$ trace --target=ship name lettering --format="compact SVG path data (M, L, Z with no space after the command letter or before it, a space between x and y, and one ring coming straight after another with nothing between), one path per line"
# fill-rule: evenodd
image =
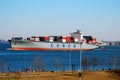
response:
M62 45L58 44L54 45L55 44L50 44L50 45L53 49L54 46L58 48L61 47L66 48L64 47L72 48L70 47L76 48L76 47L75 43L74 45L67 44L69 45L61 44Z
M73 47L76 48L76 45L74 43Z
M70 44L68 44L68 48L70 48Z
M65 44L61 45L64 47L65 47Z
M51 44L51 47L53 47L53 44Z
M59 44L57 44L57 47L59 47Z

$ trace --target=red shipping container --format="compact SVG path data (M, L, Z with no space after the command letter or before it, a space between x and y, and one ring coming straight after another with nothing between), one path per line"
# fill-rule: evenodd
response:
M71 39L70 41L70 36L66 36L66 42L69 43L70 43Z
M50 39L48 38L50 37L46 36L43 38L48 41Z
M35 38L39 38L41 36L35 36Z
M30 38L30 41L33 42L36 40L34 38Z

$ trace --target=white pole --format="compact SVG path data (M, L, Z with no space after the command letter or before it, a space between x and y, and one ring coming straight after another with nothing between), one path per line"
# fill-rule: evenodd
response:
M80 73L79 71L80 77L79 75L80 79L81 80L83 79L81 79L82 77L82 44L80 39Z
M81 33L80 35L80 67L79 74L78 74L80 78L80 80L82 79L82 46L81 37Z
M69 72L71 72L71 51L69 54Z

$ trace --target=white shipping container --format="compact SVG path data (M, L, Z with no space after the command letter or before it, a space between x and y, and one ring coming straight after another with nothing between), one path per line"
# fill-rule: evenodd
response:
M62 42L66 42L66 39L62 39Z
M54 41L49 39L49 42L53 42Z
M49 42L53 42L54 38L55 37L49 37Z
M35 42L36 40L38 43L39 39L40 38L35 38Z
M49 37L49 40L53 40L55 38L53 37Z

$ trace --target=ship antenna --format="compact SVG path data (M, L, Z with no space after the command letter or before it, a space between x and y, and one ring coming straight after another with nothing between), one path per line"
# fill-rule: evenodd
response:
M80 31L81 30L77 29L77 32L80 33Z
M77 28L77 33L81 34L81 31L78 29Z

